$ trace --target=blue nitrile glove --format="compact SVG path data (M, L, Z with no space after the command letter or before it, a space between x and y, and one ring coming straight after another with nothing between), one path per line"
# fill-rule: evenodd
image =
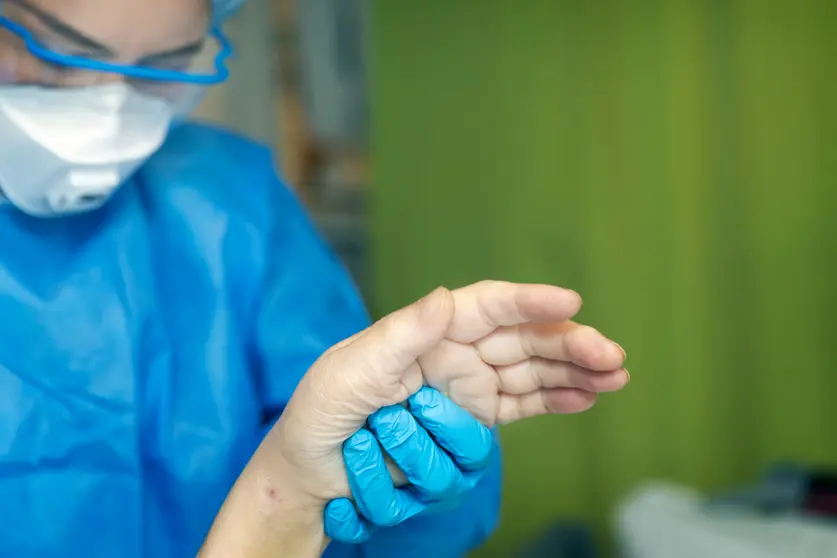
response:
M393 406L381 409L368 419L368 428L359 431L344 443L343 454L354 502L344 498L332 500L325 509L325 529L327 536L338 542L353 544L366 542L375 528L396 525L416 515L456 507L461 496L476 486L491 458L494 443L492 432L463 409L435 389L425 387L408 399L408 408ZM410 485L395 489L385 463L383 449L405 474Z

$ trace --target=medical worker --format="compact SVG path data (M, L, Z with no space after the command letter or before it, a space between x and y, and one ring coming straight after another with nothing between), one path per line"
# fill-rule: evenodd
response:
M282 412L308 369L328 349L370 325L363 305L337 258L324 246L294 195L275 177L269 152L234 134L184 121L209 87L225 80L231 48L218 25L237 3L205 0L0 0L0 429L0 557L194 557L232 486ZM353 501L339 497L325 504L322 529L333 540L326 557L459 557L485 540L497 521L500 474L496 441L487 428L442 394L427 387L404 408L381 410L341 448ZM616 373L621 361L571 367L550 376L551 388L578 394L574 402L556 401L548 412L574 412L604 388L590 378L591 367ZM379 457L382 445L422 499L406 514L391 514L404 492L380 491L380 479L390 477ZM581 354L607 340L591 334L563 336L568 354ZM367 350L383 359L391 348L380 338ZM451 489L451 479L465 469L473 481ZM456 367L454 355L441 355L440 367ZM440 466L420 467L433 457ZM317 435L297 428L295 436ZM332 370L351 365L337 360Z

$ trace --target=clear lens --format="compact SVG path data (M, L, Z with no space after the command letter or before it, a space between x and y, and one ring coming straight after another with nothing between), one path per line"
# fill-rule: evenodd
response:
M200 101L210 84L203 80L194 80L192 76L212 76L218 73L217 63L223 56L224 47L216 35L209 35L203 43L196 48L129 61L97 60L49 49L35 42L34 38L8 14L8 9L0 12L6 23L0 20L0 86L35 86L43 88L67 90L112 84L124 84L144 95L165 101L176 113L181 114L191 111ZM0 0L0 8L9 3Z

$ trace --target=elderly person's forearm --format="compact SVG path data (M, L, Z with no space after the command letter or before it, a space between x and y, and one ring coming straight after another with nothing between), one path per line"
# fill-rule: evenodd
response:
M316 558L321 556L328 544L323 528L323 504L300 494L294 487L295 479L289 478L271 464L270 470L265 470L265 459L257 453L230 493L214 523L212 529L197 558L274 558L280 556L299 558Z

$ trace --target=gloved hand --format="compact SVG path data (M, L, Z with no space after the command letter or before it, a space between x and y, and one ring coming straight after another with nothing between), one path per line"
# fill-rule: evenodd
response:
M593 329L568 321L580 308L580 298L572 292L545 285L523 285L486 281L453 291L456 312L447 336L434 350L417 359L426 383L450 392L455 401L489 425L543 413L569 413L583 411L594 404L597 392L621 389L630 377L621 367L625 352ZM359 431L344 444L343 455L355 503L345 498L330 501L325 514L326 534L343 543L361 543L368 539L375 527L394 525L437 506L454 507L458 498L478 483L480 469L474 456L492 448L469 414L437 391L425 387L408 401L415 419L401 407L388 407L371 416L368 429ZM401 474L394 483L387 471L382 448L386 450L413 486L400 490Z
M492 432L445 396L432 388L424 387L408 399L407 408L397 405L380 409L369 418L367 427L360 430L343 444L343 456L354 503L348 498L335 499L328 503L325 512L325 533L334 540L349 544L364 543L376 528L396 525L416 515L454 507L462 496L477 485L493 454L494 444ZM397 489L385 462L383 449L404 474L410 486Z

